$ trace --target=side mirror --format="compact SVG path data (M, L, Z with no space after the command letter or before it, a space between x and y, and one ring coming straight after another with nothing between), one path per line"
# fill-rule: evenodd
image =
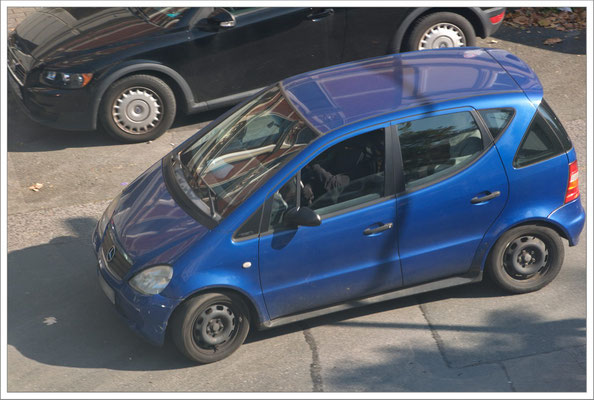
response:
M311 209L307 207L301 207L299 208L292 208L287 211L284 216L284 220L286 224L293 226L319 226L321 223L321 217L316 212Z
M198 22L197 27L201 29L211 31L215 31L219 29L226 29L234 27L236 25L236 21L235 17L228 11L223 8L214 8L211 14L206 18Z

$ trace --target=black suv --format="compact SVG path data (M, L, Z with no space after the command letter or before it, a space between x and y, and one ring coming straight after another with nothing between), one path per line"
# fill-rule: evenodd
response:
M70 130L95 130L98 122L115 138L128 142L139 142L157 138L170 127L177 111L192 113L235 104L271 83L299 73L352 60L402 51L443 47L474 46L477 36L486 37L500 27L505 8L224 8L185 8L181 7L141 8L47 8L32 14L10 34L8 44L9 85L34 120L47 125Z

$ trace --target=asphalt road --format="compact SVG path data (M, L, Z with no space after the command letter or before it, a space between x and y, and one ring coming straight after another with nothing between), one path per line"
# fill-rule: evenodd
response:
M66 132L43 127L29 120L9 96L8 113L8 348L7 391L116 391L227 391L480 391L586 391L586 240L584 232L579 246L566 249L566 260L559 277L550 285L537 293L509 296L488 282L405 298L249 335L247 343L228 359L207 366L195 366L185 360L170 343L161 349L147 344L128 330L98 286L90 237L94 225L109 201L126 184L219 113L186 117L162 137L148 144L121 145L97 132ZM525 60L535 69L544 84L546 97L569 131L579 157L582 201L586 205L586 64L584 35L571 34L561 43L549 48L541 44L545 37L559 32L523 33L505 28L493 38L479 41L481 46L506 48ZM27 188L36 182L44 185L38 193Z

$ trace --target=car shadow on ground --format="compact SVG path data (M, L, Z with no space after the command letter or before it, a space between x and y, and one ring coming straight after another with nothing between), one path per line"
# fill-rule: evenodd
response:
M529 27L521 29L504 25L490 37L493 39L499 39L524 45L552 51L570 54L586 54L587 43L586 42L586 30L564 31L559 31L551 28ZM562 40L558 43L548 44L543 43L548 39L554 39L557 38Z
M99 287L96 269L96 260L90 244L90 237L97 221L91 218L73 218L64 222L75 235L54 238L48 243L9 252L7 278L8 363L10 367L15 351L25 357L42 364L80 368L104 368L114 370L141 371L182 369L196 366L184 358L168 340L163 348L152 346L134 334L120 318ZM426 324L415 325L404 321L370 324L356 319L363 316L451 298L469 298L492 297L494 303L504 294L489 281L391 301L341 312L269 330L252 332L248 337L243 357L231 358L229 363L249 362L248 352L251 344L325 325L339 325L375 329L429 329ZM449 325L432 328L486 333L513 344L502 357L527 352L528 345L536 340L543 340L543 331L547 332L544 339L554 346L557 342L581 344L585 333L585 319L570 319L542 322L536 315L528 315L520 309L516 312L503 314L495 310L485 310L489 323L479 326ZM490 343L482 343L471 349L479 355ZM270 357L277 357L273 348ZM418 351L436 351L432 348ZM518 343L518 331L521 339Z

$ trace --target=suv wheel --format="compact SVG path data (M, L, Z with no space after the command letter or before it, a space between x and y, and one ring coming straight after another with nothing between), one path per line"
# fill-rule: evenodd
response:
M176 111L175 97L172 90L165 82L158 78L150 75L133 75L121 79L113 83L106 91L100 109L100 119L103 126L110 135L123 142L133 143L142 142L154 139L162 135L172 125Z
M409 51L453 47L474 46L476 43L476 37L474 29L471 23L461 15L450 12L438 12L423 16L416 21L406 44L405 48Z
M498 285L509 292L518 293L525 293L538 290L550 283L560 271L564 257L564 247L559 235L551 229L543 226L521 226L506 232L496 243L492 250L488 260L487 268L490 275Z
M179 350L189 358L203 364L215 362L227 357L240 347L249 332L249 311L244 302L238 296L215 293L207 293L190 299L181 305L171 318L170 325L173 340Z

